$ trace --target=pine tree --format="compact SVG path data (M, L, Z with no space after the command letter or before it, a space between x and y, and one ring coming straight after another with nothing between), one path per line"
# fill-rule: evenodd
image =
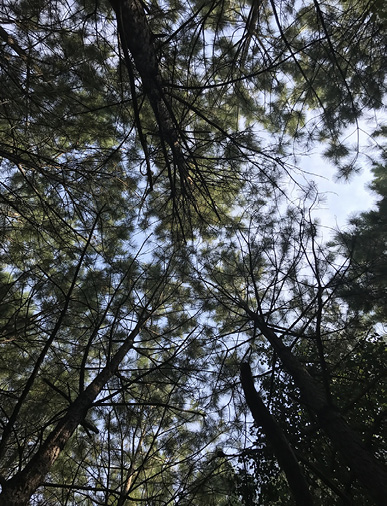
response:
M258 443L254 432L249 435L249 416L239 377L241 363L249 362L264 404L292 449L312 495L316 500L381 501L383 484L381 432L383 427L382 340L374 335L380 317L370 318L343 293L356 277L352 266L363 263L361 254L353 254L351 267L327 250L318 244L318 227L307 218L314 192L298 183L298 174L288 162L294 150L303 151L320 142L343 176L353 172L359 147L345 144L346 127L357 124L363 111L381 108L385 92L385 26L383 9L378 2L237 2L230 0L207 2L74 1L69 4L23 0L1 5L0 210L0 357L1 432L0 449L0 504L133 504L251 504L254 500L287 502L287 486L272 453L267 433ZM383 263L373 262L370 284L380 292ZM299 209L288 189L291 178L299 185ZM256 474L238 468L238 462L253 462ZM377 236L377 226L364 227ZM363 371L372 367L371 379Z

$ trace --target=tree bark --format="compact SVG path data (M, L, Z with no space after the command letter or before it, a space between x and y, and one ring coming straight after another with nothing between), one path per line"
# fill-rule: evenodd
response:
M264 404L255 388L250 366L246 363L241 363L241 380L247 404L251 412L256 423L262 427L273 449L280 466L286 476L291 491L296 502L297 506L312 506L314 502L309 490L308 484L297 459L286 437L281 428Z
M364 444L361 438L347 423L336 408L329 402L323 388L308 372L299 360L257 313L244 306L246 313L269 342L277 354L283 365L293 379L300 392L303 403L316 415L319 425L329 438L336 449L341 455L348 466L367 490L377 505L385 506L387 495L387 471L385 467Z
M116 372L120 363L133 346L134 339L138 334L144 322L140 321L136 326L111 360L70 406L66 414L48 436L44 443L23 470L7 481L2 484L2 491L0 495L0 506L27 506L30 499L44 479L78 425L82 423L90 407L106 383Z
M177 171L180 179L180 189L183 194L189 189L189 183L187 187L188 166L185 161L185 157L180 142L181 141L176 120L173 113L171 105L165 94L156 51L154 45L154 35L149 27L141 0L109 0L116 14L119 33L124 52L129 51L142 82L144 91L150 103L160 130L161 137L169 147L172 153L174 167ZM169 175L172 193L176 193L176 173ZM130 62L126 60L126 65L130 67Z

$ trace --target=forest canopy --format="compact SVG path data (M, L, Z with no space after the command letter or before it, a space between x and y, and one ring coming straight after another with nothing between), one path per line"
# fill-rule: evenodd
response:
M4 0L0 12L0 506L51 505L269 505L384 505L387 496L386 397L386 138L385 111L387 56L387 9L381 0L244 0L71 0ZM357 172L371 167L376 206L349 219L344 230L319 222L317 210L323 198L315 179L322 175L308 156L313 150L323 154L322 168L334 166L336 178L355 185ZM370 144L366 151L360 140L365 130ZM328 242L322 232L324 227L333 228Z

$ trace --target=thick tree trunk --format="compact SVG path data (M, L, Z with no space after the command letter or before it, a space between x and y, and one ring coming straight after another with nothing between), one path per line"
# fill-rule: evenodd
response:
M368 490L370 495L378 505L382 506L386 505L387 491L387 470L383 465L364 444L359 434L352 430L335 407L330 404L322 387L308 372L299 360L274 332L266 324L257 313L251 311L248 307L244 307L247 314L270 343L287 371L292 377L301 394L302 400L307 407L315 413L321 428L327 435L334 446L354 473L357 478Z
M261 399L255 388L250 366L246 363L241 364L241 380L247 404L248 405L256 423L262 427L273 449L280 466L286 475L289 486L297 505L298 506L312 506L314 502L304 475L300 467L297 459L284 433Z
M117 370L119 365L133 345L133 341L138 334L144 321L138 323L121 347L109 362L89 385L70 406L65 415L49 435L41 447L23 470L18 473L11 479L2 484L2 492L0 496L0 506L27 506L30 499L44 479L78 425L82 423L90 407L104 386Z
M156 118L160 131L161 136L172 152L174 168L178 173L180 180L180 189L182 194L190 188L187 184L188 168L182 148L177 123L170 103L165 95L156 52L154 45L154 36L149 27L141 0L109 0L116 13L119 34L124 51L128 51L132 57L136 68L141 78L144 92L148 98ZM174 195L176 188L176 173L169 175L171 183L171 189ZM130 67L130 62L126 61L127 66Z

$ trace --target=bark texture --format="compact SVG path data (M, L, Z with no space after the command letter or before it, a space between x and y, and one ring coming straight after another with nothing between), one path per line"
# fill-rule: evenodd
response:
M330 439L333 445L341 455L348 466L367 490L378 506L385 506L387 495L387 471L385 467L365 445L358 433L353 430L347 423L336 408L329 402L324 390L320 384L311 376L303 365L298 359L276 334L262 319L259 315L244 306L245 311L269 342L277 354L283 365L293 379L300 391L303 403L317 416L320 427Z
M70 406L65 415L48 436L44 443L23 470L9 480L2 484L2 492L0 496L0 506L27 506L31 497L35 493L56 460L78 425L82 423L90 407L104 386L117 370L119 365L132 346L142 324L138 323L127 339L111 360Z
M189 189L189 183L187 187L188 168L182 148L177 122L172 110L171 104L165 94L156 51L154 45L154 35L149 26L141 0L109 0L116 14L119 33L124 52L129 51L142 82L144 92L150 103L160 130L161 139L169 148L172 154L174 168L170 170L169 177L171 185L172 195L176 193L177 175L180 183L180 190L182 194L187 193ZM141 137L141 122L138 118L137 127ZM131 75L130 62L126 57L126 64Z
M257 424L261 426L270 442L281 468L285 474L292 494L296 502L297 506L312 506L314 502L304 475L296 457L286 437L281 428L264 404L255 388L250 366L246 363L242 363L241 368L241 380L247 404Z

